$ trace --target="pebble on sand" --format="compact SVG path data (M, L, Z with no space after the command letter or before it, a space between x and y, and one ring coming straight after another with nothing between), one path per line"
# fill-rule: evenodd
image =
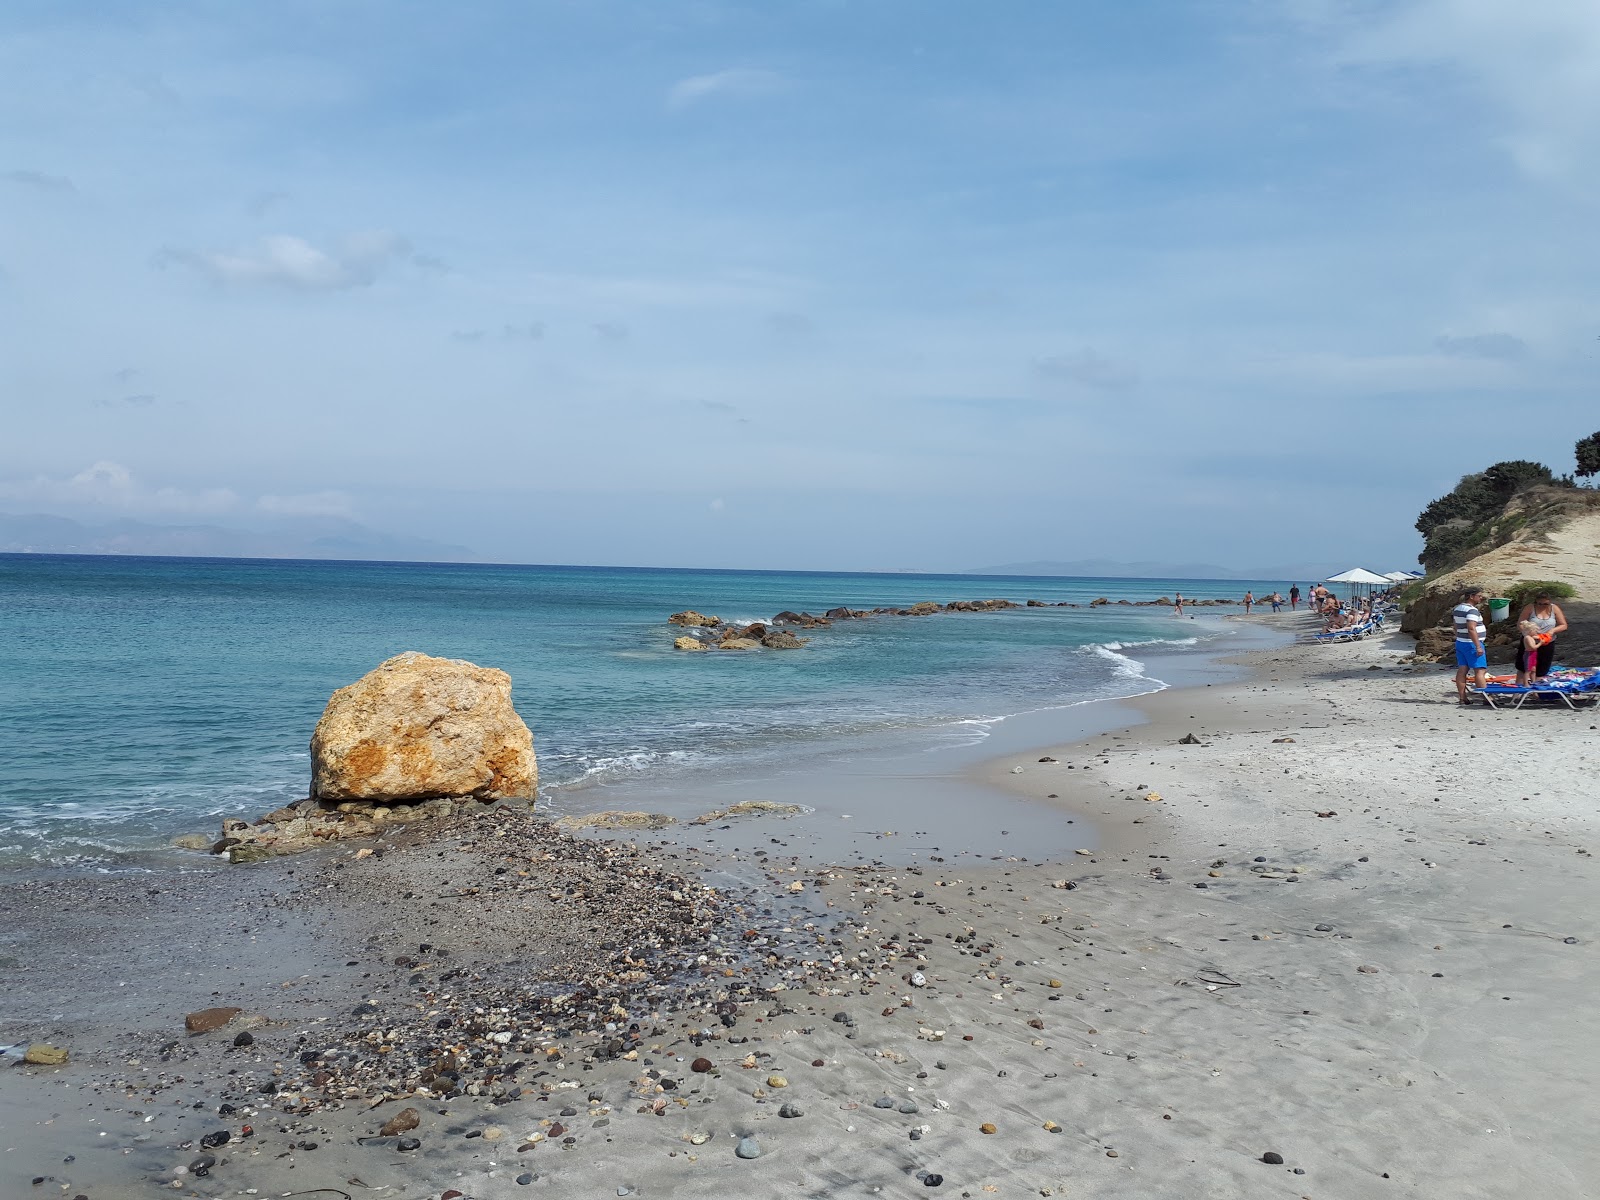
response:
M227 1024L242 1012L242 1008L230 1006L221 1006L188 1013L184 1020L186 1031L191 1034L201 1034L210 1032Z
M760 1157L762 1153L762 1149L754 1138L746 1136L741 1138L736 1146L735 1151L736 1156L741 1159L754 1159Z
M1283 1157L1280 1153L1269 1151L1263 1154L1261 1162L1271 1165L1280 1165L1284 1163Z
M992 1135L997 1133L997 1127L992 1123L986 1123L980 1124L979 1132L986 1135Z
M28 1046L22 1059L26 1064L55 1066L65 1064L68 1060L69 1055L67 1050L44 1043L35 1043Z
M415 1108L407 1107L388 1120L380 1129L380 1136L392 1136L415 1129L420 1124L420 1117L418 1112Z

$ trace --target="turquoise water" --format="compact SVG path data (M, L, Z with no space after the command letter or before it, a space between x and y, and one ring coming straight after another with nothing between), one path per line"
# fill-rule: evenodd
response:
M1159 686L1140 669L1139 647L1188 643L1200 626L1174 620L1167 609L1028 609L847 622L817 632L806 651L698 654L675 652L666 615L686 607L738 620L766 619L786 608L868 607L1000 596L1016 600L1150 599L1162 595L1239 596L1250 583L703 571L645 569L0 555L0 636L7 651L0 700L6 769L0 783L0 863L117 864L162 845L177 831L213 828L221 815L255 815L306 793L309 735L330 693L397 652L415 650L504 668L514 677L514 704L535 734L546 804L556 809L585 787L646 772L675 773L804 753L807 747L891 729L940 727L1089 699L1137 694Z

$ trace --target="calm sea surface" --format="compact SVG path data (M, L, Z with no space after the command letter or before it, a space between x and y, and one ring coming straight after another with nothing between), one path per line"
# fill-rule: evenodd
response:
M220 815L257 815L307 792L309 735L330 693L396 653L411 649L503 668L513 676L515 706L534 732L546 804L557 810L584 787L645 772L674 773L804 754L809 747L889 730L926 729L931 738L959 725L1038 708L1145 692L1161 685L1142 671L1139 651L1188 643L1202 626L1174 620L1167 609L1029 609L848 622L818 632L806 651L691 655L673 650L667 614L687 607L737 620L769 619L775 612L995 597L1042 601L1240 595L1249 582L706 571L648 569L0 555L0 747L0 863L113 865L131 861L186 829L214 829ZM1256 594L1287 583L1255 583Z

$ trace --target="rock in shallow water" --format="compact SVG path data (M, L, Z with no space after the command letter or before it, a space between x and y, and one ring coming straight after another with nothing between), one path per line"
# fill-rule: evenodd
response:
M393 657L356 682L334 693L312 735L312 796L319 799L388 801L451 796L475 796L482 799L534 799L537 773L531 733L511 705L511 678L502 670L410 652Z

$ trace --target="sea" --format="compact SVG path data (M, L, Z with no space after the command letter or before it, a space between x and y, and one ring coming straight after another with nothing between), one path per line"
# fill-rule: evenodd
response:
M541 806L555 813L592 806L591 791L625 783L676 788L734 770L783 769L890 733L904 744L980 740L1008 717L1147 693L1167 684L1146 668L1153 657L1224 649L1236 622L1175 620L1169 608L1086 605L1094 599L1219 598L1288 589L1288 582L744 571L604 567L169 558L0 554L0 746L0 866L123 871L158 858L175 833L214 830L223 815L253 817L307 794L311 732L331 693L395 654L412 650L501 668L511 673L515 707L534 733L541 777ZM692 654L674 650L669 614L688 608L738 622L766 620L785 609L866 608L1001 597L1051 606L849 621L811 632L805 650Z

